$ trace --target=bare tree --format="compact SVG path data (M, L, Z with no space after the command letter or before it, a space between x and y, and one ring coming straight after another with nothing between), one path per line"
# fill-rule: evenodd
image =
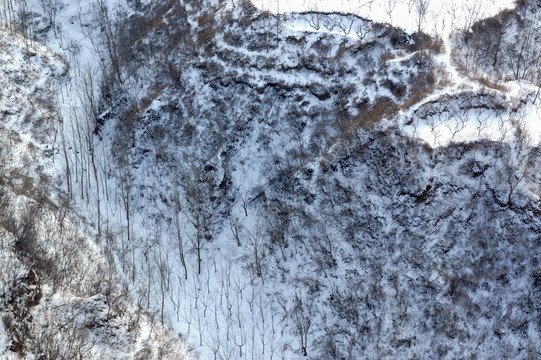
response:
M201 275L202 259L202 253L205 247L205 243L211 239L210 229L213 212L213 204L212 200L214 191L214 186L212 180L204 169L205 162L200 159L192 159L189 166L184 166L181 170L181 186L183 190L185 205L180 209L191 226L193 231L190 235L190 239L197 256L197 264L198 274Z
M260 225L258 221L254 226L254 229L248 233L247 242L246 246L248 255L251 260L252 267L257 277L261 278L263 281L263 266L265 255L264 229Z
M300 342L301 347L303 356L308 356L308 337L309 333L312 323L312 304L308 302L296 294L295 297L292 311L293 319Z
M384 5L385 11L389 17L390 23L392 26L392 16L397 3L397 0L384 0Z
M450 119L446 122L446 126L449 130L451 134L451 140L454 140L455 136L461 131L466 128L468 120L468 114L467 109L458 109L454 107L452 109L452 114L450 114Z
M525 116L523 113L521 116L510 120L514 130L514 141L511 143L512 147L505 153L503 158L504 166L504 177L508 187L507 205L511 207L513 195L518 186L522 183L527 173L529 161L528 161L531 151L531 144L528 132L525 125Z
M489 127L489 126L488 122L491 117L490 111L485 114L485 113L484 109L480 109L475 115L474 117L475 119L475 123L477 131L477 137L481 139L482 133L483 131Z
M61 8L63 4L62 0L40 0L41 8L42 6L43 11L47 14L50 26L53 28L53 32L56 39L57 38L56 23L56 19L58 12Z
M434 138L434 144L437 145L439 144L439 139L441 135L441 130L437 129L440 127L441 123L440 114L438 114L438 120L440 121L436 121L435 116L428 116L426 120L427 125L429 126L432 134Z
M307 13L307 21L310 26L316 30L319 30L321 27L322 17L323 15L316 9L314 9Z
M98 102L96 98L96 94L95 75L92 70L88 70L82 77L82 96L81 103L83 104L84 114L84 128L83 132L89 157L91 170L94 176L94 183L96 191L97 223L98 237L101 237L102 230L101 227L101 201L100 180L100 176L98 169L96 150L94 140L94 135L96 130L98 117Z
M172 208L172 217L175 230L176 242L179 254L179 258L182 266L184 270L184 276L187 281L188 277L188 273L185 256L184 241L181 231L180 217L181 207L179 194L177 190L175 190Z
M535 80L539 66L541 62L541 52L537 46L535 46L537 39L536 27L533 21L525 19L524 24L521 28L520 36L516 38L516 41L507 45L504 50L505 51L508 65L511 69L512 73L514 79L518 80L522 79L527 80Z
M368 22L362 21L354 28L355 33L359 39L360 41L365 40L367 36L373 32L373 27L371 26L373 25Z
M343 32L345 36L347 36L351 33L355 19L354 17L344 16L340 16L337 20L337 27Z
M234 218L230 219L230 229L237 243L237 246L241 247L241 240L243 229L242 222L239 218L235 216Z
M426 16L428 11L429 3L430 5L430 0L416 0L415 6L416 14L417 33L420 33L422 29L423 25L426 21Z
M482 4L480 0L472 0L464 3L461 13L464 14L464 29L470 29L474 23L478 21L481 13ZM454 9L453 12L454 14Z

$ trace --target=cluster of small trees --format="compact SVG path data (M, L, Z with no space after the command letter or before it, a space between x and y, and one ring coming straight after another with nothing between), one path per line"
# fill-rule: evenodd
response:
M23 35L31 35L31 22L29 22L29 12L28 6L26 0L3 0L0 4L0 25L11 30L17 31L21 31Z
M512 10L505 10L492 17L473 21L459 33L458 43L464 50L455 49L456 54L455 58L457 62L463 65L465 71L474 78L489 76L499 80L529 80L535 84L539 84L539 77L541 62L541 54L535 44L540 35L536 12L527 4Z
M32 42L38 35L38 31L42 32L51 29L55 37L57 36L56 20L58 12L62 9L63 5L62 0L40 0L39 4L48 24L44 26L38 26L41 19L39 14L29 4L27 0L2 0L0 3L0 27L4 28L22 35L28 40L28 46L31 46Z

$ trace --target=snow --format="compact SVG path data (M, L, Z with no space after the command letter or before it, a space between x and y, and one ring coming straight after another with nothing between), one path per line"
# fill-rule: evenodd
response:
M482 87L459 73L451 58L450 36L454 31L465 27L482 18L492 16L504 9L513 8L514 0L448 1L429 1L427 15L421 23L421 30L443 38L445 49L444 53L436 57L442 68L449 75L450 85L436 92L403 113L405 119L424 104L446 95L456 94L465 90L476 91ZM331 1L326 0L284 1L262 0L253 3L261 9L279 13L313 11L340 12L335 16L339 19L345 14L350 13L378 22L385 22L402 28L411 33L417 32L419 26L415 2L402 0L395 1L381 0L360 2L351 0ZM502 119L491 116L481 119L475 114L471 114L466 120L453 117L430 123L415 119L413 126L404 126L404 131L411 136L421 139L433 147L446 146L452 142L475 141L484 139L497 141L512 139L512 132L508 125L502 124ZM359 38L354 31L348 33L338 30L336 26L328 27L322 25L316 28L311 17L290 16L286 15L286 27L293 31L318 33L322 32L349 37L353 39ZM527 106L528 111L523 113L520 120L526 130L533 145L537 145L541 140L541 119L538 115L540 100L536 96L535 103ZM511 82L504 85L510 88L506 96L511 100L537 93L537 89L529 84L521 82ZM395 58L388 63L397 63L408 58ZM351 27L356 29L355 22ZM341 20L335 20L335 24Z
M268 10L275 13L314 11L351 13L377 22L388 23L394 26L398 26L411 33L416 32L418 28L415 0L300 0L254 0L254 5L263 10ZM445 37L453 31L482 18L491 16L506 8L513 8L514 0L428 0L428 10L425 18L420 27L426 32L439 34ZM300 29L307 28L305 23Z
M323 174L324 157L305 165L315 173L314 180L298 180L316 199L314 205L304 205L310 219L325 221L324 215L342 209L338 195L345 187L363 199L357 208L347 209L357 214L373 216L384 225L373 234L361 232L354 241L346 241L342 225L337 218L325 225L324 232L306 228L300 219L291 219L299 237L286 251L287 260L276 254L268 254L262 279L253 275L250 257L266 217L265 210L257 206L257 191L275 196L268 181L276 167L269 169L271 151L277 162L286 161L294 140L307 145L311 136L311 131L304 131L298 139L288 133L292 128L272 120L281 118L282 105L257 104L268 111L264 114L268 119L239 119L254 127L236 148L230 176L238 196L227 221L239 219L242 244L238 248L227 222L205 247L203 275L197 276L193 271L197 266L193 252L188 255L189 279L184 281L170 219L178 215L185 245L194 230L188 219L159 198L170 200L178 180L165 177L150 156L141 160L133 170L133 222L130 230L132 243L118 251L133 256L134 285L127 269L123 275L126 286L133 292L151 289L150 308L159 313L160 293L159 269L150 267L154 263L171 270L170 287L165 304L165 321L192 343L204 359L212 359L217 348L223 355L238 354L239 343L245 343L244 352L259 355L266 345L268 353L285 358L299 358L298 341L288 310L293 309L296 296L300 296L314 311L310 340L327 336L325 326L340 323L342 314L333 313L327 303L334 292L342 295L358 290L367 299L374 294L372 288L363 288L374 273L399 274L405 269L408 279L422 281L422 272L410 265L399 267L404 257L398 246L410 246L409 232L417 231L424 242L418 246L436 262L443 235L451 227L448 217L464 220L462 208L443 216L442 222L435 214L442 209L437 204L410 210L410 193L386 194L386 190L397 188L390 177L374 175L370 157L343 167L342 163L328 175ZM449 76L451 83L399 115L401 129L410 136L419 138L436 148L455 142L488 139L498 140L511 130L501 127L498 119L489 113L482 131L475 125L480 113L465 112L464 128L455 134L456 118L444 116L440 124L428 117L425 122L415 118L411 125L405 125L424 105L442 98L480 90L479 85L458 73L450 57L449 32L473 19L466 18L468 2L453 1L436 8L423 24L423 29L444 34L445 52L435 59ZM77 147L77 115L83 111L80 88L85 69L97 69L99 64L92 42L91 2L69 2L59 15L59 39L51 39L51 46L66 55L72 65L72 83L66 84L62 110L69 144L84 153L89 149ZM398 2L390 16L381 1L361 6L353 1L331 2L281 1L280 12L313 10L314 6L326 11L350 11L365 17L402 26L410 32L416 31L415 17L404 2ZM412 194L421 194L428 179L456 182L464 188L476 188L478 181L459 174L459 164L431 163L426 153L414 160L424 167L416 183L406 181ZM405 338L415 336L417 328L394 329L399 291L390 276L382 279L380 304L385 334L396 330ZM316 83L325 83L326 78L315 72L290 74L274 70L250 68L248 81L262 87L269 81L280 81L285 84L305 86ZM118 198L112 197L100 205L109 230L124 245L126 231L125 212ZM337 37L345 35L350 42L357 41L357 36L323 28L315 29L296 15L290 15L284 36L301 36L310 44L324 31ZM309 255L312 238L316 235L331 239L337 263L325 273ZM186 71L183 79L188 83L197 85L199 111L213 111L210 100L215 90L206 85L200 71L194 68ZM94 179L90 179L83 200L77 192L71 207L89 219L96 219L97 210ZM109 146L96 136L97 153L105 168L103 172L111 189L120 187L119 179L105 170L113 154ZM537 109L541 102L537 98L525 111L524 119L532 138L539 138L540 130ZM445 300L448 274L439 269L428 274L428 279L438 291L438 300ZM502 95L509 99L522 98L536 89L521 83L509 83L509 93ZM448 187L449 195L437 200L466 204L471 197L469 192ZM142 323L135 351L143 348L157 330L147 323ZM486 1L475 17L492 14L502 7L510 6L511 1ZM399 56L387 62L390 69L402 70L414 54ZM76 304L93 301L67 295L53 299L53 305ZM169 99L156 98L146 110L160 114ZM401 210L410 211L412 230L395 221ZM311 303L304 281L322 285ZM249 59L258 52L221 44L222 49L235 50ZM114 133L114 120L110 119L101 130L105 138ZM390 92L384 89L374 90L356 96L372 98ZM65 170L59 161L49 167L51 173L63 174ZM365 258L378 258L378 269L367 269ZM468 249L457 247L448 252L459 259ZM295 66L295 54L288 53L282 64ZM368 325L379 313L374 312L360 315ZM100 247L89 239L96 233L87 236L87 246L97 253ZM344 60L350 70L359 67L352 56ZM195 131L204 134L209 124L202 119ZM202 162L199 148L193 147L192 161ZM426 216L436 224L426 238ZM224 170L219 165L213 180L224 178ZM225 70L232 70L231 64L213 57ZM167 149L179 159L185 159L179 149ZM220 165L223 159L220 154L207 162ZM312 96L308 101L311 106L325 106ZM407 310L408 316L419 317L420 313L415 308ZM273 9L278 5L263 1L260 7ZM168 122L159 117L150 125L157 126ZM70 44L80 44L80 51L71 53ZM20 134L24 143L33 140L28 134ZM70 153L71 165L77 162L75 150ZM302 199L287 199L295 205L303 203ZM88 24L89 34L81 30L81 24ZM141 126L137 131L140 138L147 129ZM360 284L356 290L348 288L354 281ZM288 51L279 47L271 56ZM153 144L141 143L140 148L153 148ZM393 248L393 236L401 241ZM385 126L392 126L395 119L389 119ZM432 0L431 11L439 4ZM373 151L385 149L387 142ZM234 103L242 110L247 105ZM364 245L358 250L356 240ZM463 274L473 274L468 267ZM410 289L404 282L402 291ZM265 151L265 140L271 150Z

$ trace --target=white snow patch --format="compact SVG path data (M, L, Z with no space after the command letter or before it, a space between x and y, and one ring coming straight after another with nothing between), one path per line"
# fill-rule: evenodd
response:
M306 11L339 12L345 12L355 14L378 22L389 23L394 26L398 26L409 32L416 32L419 27L419 19L415 1L399 0L366 0L362 1L354 0L302 0L255 0L254 5L263 10L268 10L274 13L301 12ZM472 24L476 20L494 15L506 8L511 8L514 4L514 0L485 0L479 1L457 0L429 0L426 16L421 21L421 29L426 32L447 35L456 29Z

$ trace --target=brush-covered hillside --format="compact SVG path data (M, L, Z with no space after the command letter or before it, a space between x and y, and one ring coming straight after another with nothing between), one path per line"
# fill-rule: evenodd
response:
M228 1L165 0L64 2L60 0L19 2L4 20L0 79L3 83L1 140L2 232L1 303L0 351L14 358L165 359L534 359L541 356L541 247L539 74L541 66L538 50L540 5L535 1L521 1L494 15L471 14L471 22L441 34L430 31L421 7L438 5L424 0L410 2L417 31L409 31L345 11L277 13L260 10L248 0Z
M62 123L56 99L60 88L67 78L69 67L63 58L42 45L7 30L0 30L0 60L2 93L0 99L2 122L0 128L0 300L0 358L5 359L123 359L129 358L148 359L177 359L188 358L188 347L177 334L164 327L122 287L119 281L120 272L105 243L94 236L93 226L71 209L68 197L59 189L64 180L55 170L62 159L59 151Z

